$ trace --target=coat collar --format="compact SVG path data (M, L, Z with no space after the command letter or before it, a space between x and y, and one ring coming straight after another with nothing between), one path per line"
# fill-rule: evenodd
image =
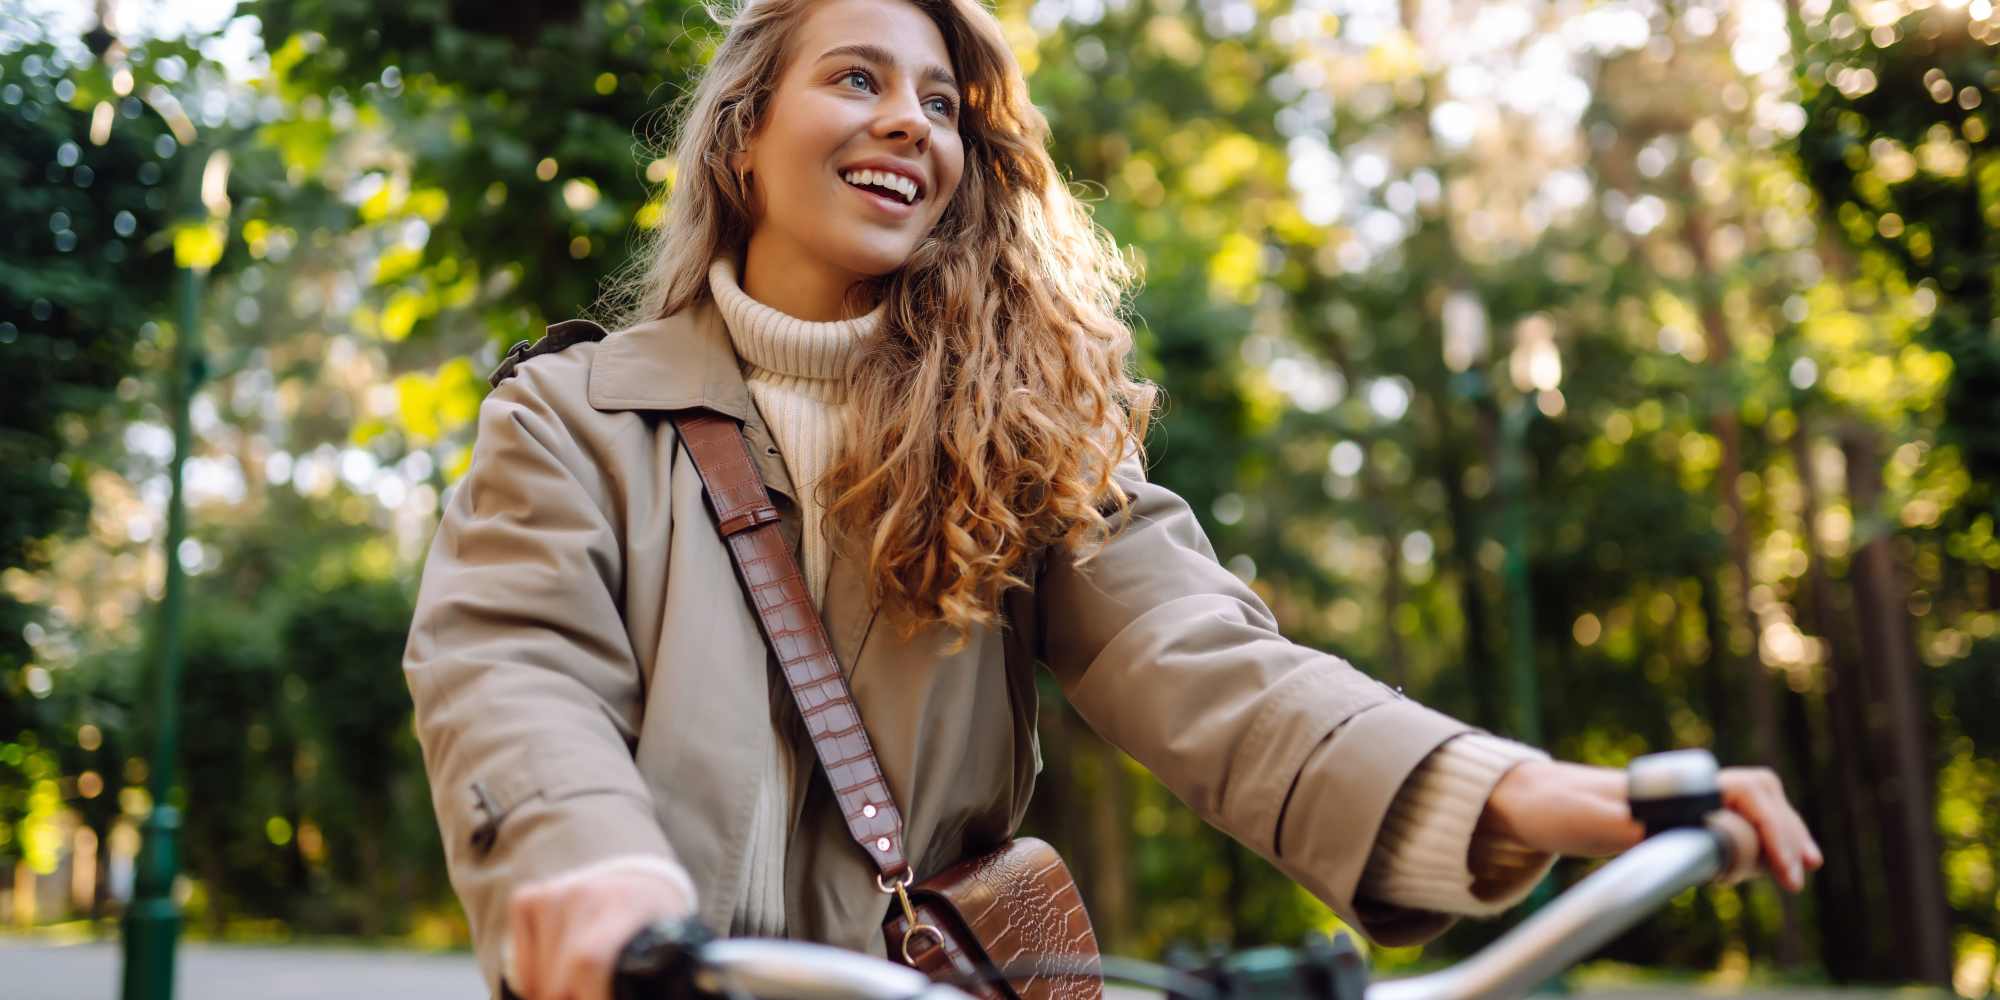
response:
M763 428L739 368L738 358L718 308L712 300L705 300L673 314L607 336L594 358L586 392L589 404L600 411L708 409Z
M672 314L606 336L592 360L586 398L592 407L604 412L706 409L739 420L767 489L792 503L780 506L788 536L796 547L799 529L794 486L774 439L750 395L719 308L707 299Z
M768 489L790 502L779 504L783 530L794 553L798 552L801 520L789 472L742 376L739 359L718 306L710 298L677 312L606 336L594 357L586 391L589 404L600 411L667 411L703 408L741 420L755 461ZM822 616L835 657L852 675L880 609L864 579L865 562L841 549L832 555Z

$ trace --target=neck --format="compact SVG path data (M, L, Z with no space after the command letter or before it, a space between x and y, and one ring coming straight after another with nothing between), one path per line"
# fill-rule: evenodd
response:
M751 235L738 270L741 288L748 296L789 316L812 322L826 322L852 319L869 311L873 303L849 301L850 292L868 279L797 252L797 248L776 239L760 240L769 230Z

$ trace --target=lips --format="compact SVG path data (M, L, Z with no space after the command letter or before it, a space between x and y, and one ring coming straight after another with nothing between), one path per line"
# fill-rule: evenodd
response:
M847 182L843 179L841 184L878 211L893 218L906 218L914 214L917 205L903 202L900 198L878 193L870 189L861 187Z

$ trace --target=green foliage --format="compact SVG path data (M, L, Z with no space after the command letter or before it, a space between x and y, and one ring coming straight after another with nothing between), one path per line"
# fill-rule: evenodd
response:
M89 505L84 481L91 467L75 449L91 421L113 400L112 391L133 369L133 352L141 327L169 289L171 261L138 237L161 228L168 211L168 186L173 177L172 138L129 97L95 111L97 93L110 97L103 73L69 68L52 46L36 43L0 53L0 365L8 372L0 412L0 567L34 570L47 566L49 538L79 528ZM0 590L0 733L11 733L30 720L24 668L34 656L22 635L37 611ZM91 140L92 119L98 113L119 124L102 144Z
M423 2L384 7L372 0L253 0L239 9L262 19L279 93L302 109L298 118L271 128L287 163L312 171L336 137L324 98L350 99L409 145L408 202L386 188L361 207L363 216L414 211L431 225L431 237L416 256L377 266L376 282L389 285L381 323L384 335L398 340L441 308L439 296L468 273L505 274L517 290L489 318L489 334L506 341L535 335L544 324L580 314L597 299L600 280L629 255L634 219L648 196L648 157L636 154L632 128L672 96L703 54L702 37L681 27L699 16L697 4L682 2L630 4L614 0L511 6L502 13L465 3Z
M198 579L187 641L184 710L190 720L229 720L229 725L192 725L184 739L188 867L204 881L206 919L219 932L231 917L279 917L300 931L376 934L406 931L414 913L395 901L444 892L427 792L409 726L410 701L398 666L412 608L402 583L367 576L348 558L368 534L295 501L280 501L290 518L216 539L226 570Z
M1883 28L1890 44L1871 44L1859 27L1837 35L1824 28L1806 49L1802 83L1809 118L1797 141L1800 160L1832 225L1858 249L1884 255L1936 304L1924 331L1925 340L1952 357L1953 371L1944 403L1950 439L1960 443L1967 467L1979 483L2000 481L2000 299L1996 299L1996 280L2000 280L2000 247L1991 236L2000 225L2000 124L1994 116L2000 87L1991 38L1974 37L1962 12L1938 7L1912 12ZM1849 5L1841 3L1834 13L1855 24ZM1987 493L1985 503L2000 504L2000 497Z
M83 446L94 425L115 402L113 391L132 370L140 331L169 288L171 261L141 238L163 225L174 166L171 138L157 121L147 122L135 99L96 104L111 96L105 74L68 66L52 46L32 43L0 52L0 366L7 374L0 400L0 570L46 570L57 539L80 529L89 510L88 476L96 466ZM50 673L30 640L49 636L43 609L0 587L0 861L25 857L32 816L54 808L59 759L37 733L60 740L71 696L49 701ZM119 124L101 144L90 136L95 115ZM54 864L47 844L26 856L37 868Z

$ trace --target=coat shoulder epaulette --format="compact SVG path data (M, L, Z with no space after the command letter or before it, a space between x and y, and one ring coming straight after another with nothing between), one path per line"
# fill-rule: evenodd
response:
M497 388L500 383L515 373L520 364L532 358L561 351L580 343L599 341L609 335L598 323L585 319L573 319L550 325L543 336L533 341L522 340L511 347L488 379L490 386Z

